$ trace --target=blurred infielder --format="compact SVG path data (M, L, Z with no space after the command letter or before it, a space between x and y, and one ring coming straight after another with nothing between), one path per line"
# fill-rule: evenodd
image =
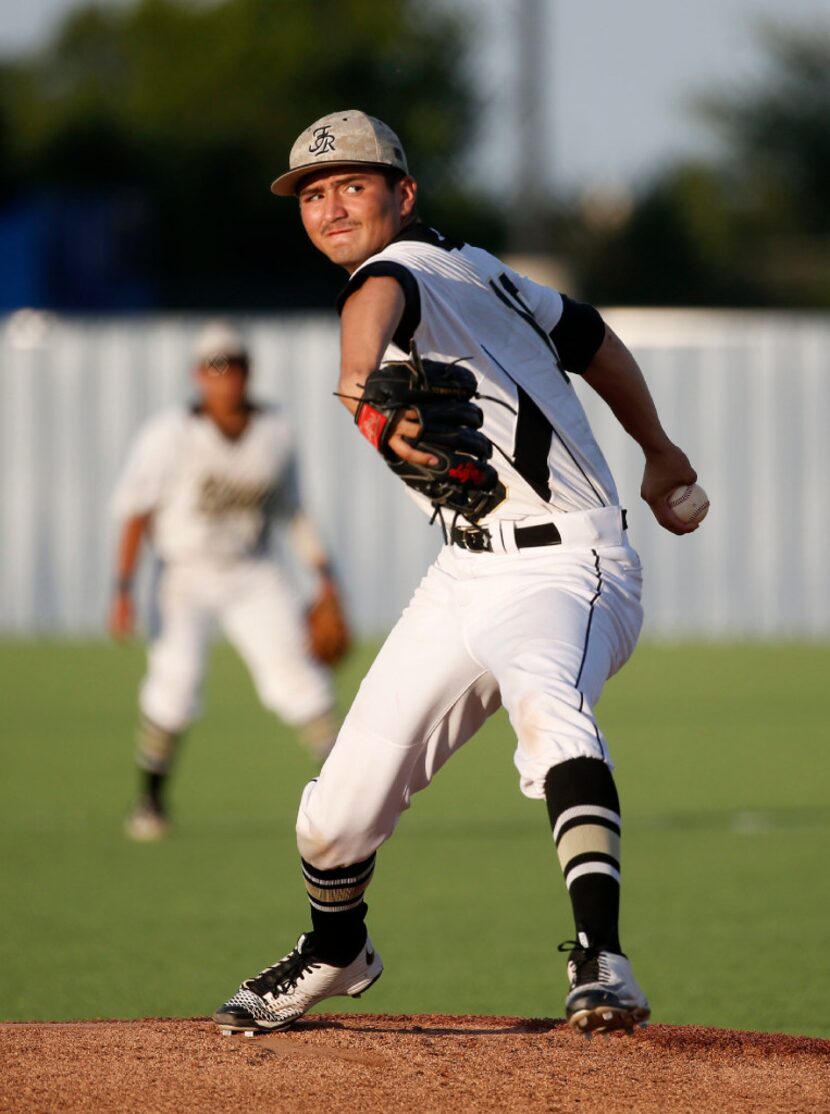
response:
M567 1017L578 1031L630 1030L651 1012L619 941L620 810L608 748L594 713L604 684L633 651L641 626L641 571L613 480L568 375L579 374L600 394L646 455L642 493L661 525L678 535L696 528L680 522L665 502L668 491L697 478L686 456L667 437L635 360L595 309L522 277L487 252L442 235L416 219L416 189L399 140L386 124L349 109L320 119L299 137L290 154L290 169L271 187L277 195L297 195L302 222L314 246L351 275L341 299L340 396L365 436L444 530L446 543L367 674L323 769L302 795L296 830L313 927L282 960L247 981L213 1016L223 1030L278 1029L291 1024L312 1005L333 995L358 995L379 977L383 966L365 928L365 898L379 846L391 835L404 808L502 703L518 739L515 760L523 794L546 803L556 850L573 907L576 940L569 941ZM482 887L495 883L482 862Z
M143 540L149 538L162 566L158 587L160 629L150 645L148 669L140 689L137 758L141 780L140 796L126 823L127 834L140 841L162 838L170 826L164 791L179 741L197 711L210 636L216 620L247 665L262 703L294 727L315 758L321 762L334 742L338 725L329 670L311 655L309 636L294 586L267 550L270 530L277 520L288 524L295 547L319 581L319 598L337 608L337 593L323 548L300 504L292 436L280 409L255 405L248 397L249 354L243 338L232 326L216 321L200 334L194 352L198 401L191 407L175 408L151 418L138 432L112 499L120 522L116 585L109 618L110 631L118 638L128 637L134 629L133 582Z

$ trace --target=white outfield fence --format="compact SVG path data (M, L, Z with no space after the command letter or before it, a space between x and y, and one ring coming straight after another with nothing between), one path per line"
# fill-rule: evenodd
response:
M609 309L605 316L638 357L670 435L687 450L713 503L708 518L696 535L680 539L661 531L639 499L642 455L587 385L574 381L611 465L629 516L630 537L644 560L647 636L666 639L823 638L830 636L830 596L822 575L830 544L830 445L830 315L779 313ZM0 632L8 635L87 634L101 631L112 574L113 527L107 501L132 434L149 413L188 397L189 342L205 318L161 317L79 320L22 312L0 322ZM259 397L281 401L295 425L306 502L333 553L359 633L380 634L393 623L438 547L441 535L405 496L333 397L338 361L337 323L334 314L249 318L246 324L254 353L254 390Z

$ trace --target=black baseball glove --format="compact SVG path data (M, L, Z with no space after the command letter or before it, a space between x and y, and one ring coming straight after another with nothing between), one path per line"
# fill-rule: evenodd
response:
M488 463L492 453L492 443L480 430L483 420L482 410L471 401L476 394L477 383L473 373L456 362L421 360L414 348L408 361L385 363L368 375L354 420L363 434L383 455L392 471L411 487L425 496L436 509L446 508L474 522L485 516L505 498L505 490L494 467ZM389 447L388 443L396 416L409 409L416 411L421 428L418 438L406 438L407 442L420 451L434 455L439 462L431 467L402 460Z

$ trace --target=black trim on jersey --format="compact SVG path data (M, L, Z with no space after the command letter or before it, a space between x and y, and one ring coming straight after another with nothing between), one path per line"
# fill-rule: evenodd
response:
M399 283L404 294L406 304L401 320L393 337L394 344L404 351L409 351L414 334L421 320L420 292L417 281L411 271L401 262L389 260L380 260L368 263L353 275L338 297L336 303L338 313L342 314L343 307L350 296L361 287L369 277L391 277ZM390 243L407 242L417 242L426 243L447 251L458 250L464 246L464 241L445 236L417 219L400 230Z
M515 285L506 274L500 274L499 281L504 290L500 290L493 280L489 280L489 285L500 301L516 313L529 325L550 351L558 370L566 382L570 382L567 374L563 367L552 335L546 332L538 323Z
M553 426L539 407L522 387L516 383L518 395L518 407L515 436L515 452L513 465L539 496L549 503L551 497L549 457L553 433Z
M599 501L600 506L606 506L605 500L594 485L562 436L536 404L495 356L482 343L481 348L492 362L513 382L517 389L519 404L514 451L513 465L536 492L549 503L551 496L548 458L550 451L552 436L556 437ZM530 448L521 454L522 467L519 462L520 423L529 428ZM544 471L545 475L544 492L538 488L531 477L541 475L542 462L536 459L536 454L544 452ZM542 438L542 421L550 432L550 437L546 432ZM538 411L539 420L532 414L531 409ZM531 461L526 460L532 451L534 459ZM523 419L523 399L526 399ZM523 467L530 469L528 474L523 471Z
M420 293L417 281L411 271L399 262L390 260L379 260L367 264L354 275L337 299L337 309L340 314L348 298L359 289L371 277L391 277L398 283L404 295L405 305L400 321L393 337L393 342L402 350L408 353L415 330L420 323L421 315Z
M443 235L433 228L418 220L404 227L393 239L391 243L410 241L423 242L447 250L460 250L464 245L465 241Z
M513 451L511 463L535 492L546 502L551 500L549 458L553 433L553 425L532 398L488 349L482 343L481 348L491 361L497 365L516 387L518 403Z
M580 375L584 374L604 340L606 328L600 313L590 304L576 301L565 295L561 295L563 303L562 316L549 334L555 344L563 365L570 373Z

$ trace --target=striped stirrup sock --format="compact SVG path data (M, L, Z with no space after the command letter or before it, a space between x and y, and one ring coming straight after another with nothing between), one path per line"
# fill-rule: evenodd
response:
M169 773L180 742L181 733L166 730L142 714L136 732L136 763L140 770L165 776Z
M596 946L612 952L621 953L618 931L620 883L620 806L615 784L609 767L600 759L576 758L552 767L545 780L546 800L555 844L572 905L577 937L583 947Z
M325 870L316 867L305 860L301 860L303 875L309 899L314 936L314 951L324 960L335 965L346 965L352 961L365 943L367 935L364 921L368 908L364 900L364 894L371 880L375 865L375 853L364 861L344 867Z

